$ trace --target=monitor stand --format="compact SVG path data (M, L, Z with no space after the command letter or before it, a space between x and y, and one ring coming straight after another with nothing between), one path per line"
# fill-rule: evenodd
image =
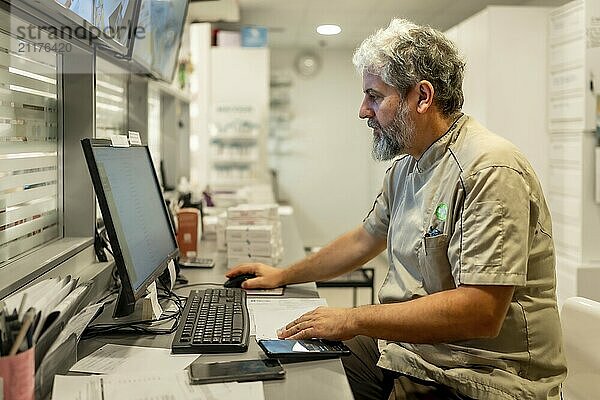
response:
M90 325L93 326L99 324L123 324L157 320L160 315L156 315L153 311L151 293L141 298L137 301L132 301L131 296L125 295L121 289L116 300L109 304L107 304L102 312ZM169 301L165 300L161 306L160 312L169 306ZM156 295L156 288L154 288L154 295ZM158 304L158 299L156 299L156 304Z
M139 313L139 308L142 303L143 298L138 301L136 301L132 294L125 291L122 286L119 290L118 296L115 302L111 303L113 306L113 310L112 314L113 318L124 318L133 314L135 314L136 308L136 303Z

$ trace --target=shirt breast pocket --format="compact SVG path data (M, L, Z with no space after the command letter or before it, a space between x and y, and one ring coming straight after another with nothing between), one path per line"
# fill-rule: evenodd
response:
M441 234L433 236L423 237L421 246L418 252L419 267L423 280L423 286L428 293L432 293L452 289L456 287L447 254L449 238L447 234Z

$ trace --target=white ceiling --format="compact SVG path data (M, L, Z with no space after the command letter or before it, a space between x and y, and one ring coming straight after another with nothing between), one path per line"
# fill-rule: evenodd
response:
M257 25L269 27L269 47L311 48L322 46L340 48L356 48L364 38L379 28L387 26L392 17L403 17L422 24L427 24L444 31L489 5L537 5L556 6L566 3L566 0L502 0L498 1L488 0L238 0L241 19L239 25ZM322 36L316 33L316 26L321 24L336 24L341 26L342 33L335 36Z

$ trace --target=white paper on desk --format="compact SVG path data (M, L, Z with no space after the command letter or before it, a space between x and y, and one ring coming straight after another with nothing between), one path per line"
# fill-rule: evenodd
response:
M113 344L106 344L88 356L80 360L72 367L70 371L102 374L130 374L132 370L138 373L143 373L161 371L179 371L184 369L198 357L198 355L171 355L169 349L119 345Z
M198 385L190 385L188 384L184 386L189 394L186 394L186 399L197 400L264 400L264 393L262 381L248 382L243 383L233 382Z
M153 400L157 399L172 400L239 400L264 400L264 394L262 382L237 383L222 383L203 385L189 385L186 371L175 372L129 375L85 376L55 376L52 399L66 400Z
M251 334L256 335L256 339L270 339L277 338L277 330L283 327L306 312L311 311L320 306L327 306L326 300L322 298L285 298L279 299L267 298L258 298L256 299L247 299L247 304L250 316L251 324Z
M244 289L244 290L248 296L279 296L283 295L284 288L282 287L278 287L280 288L266 289Z
M47 354L51 354L54 351L74 333L76 334L77 341L79 340L83 332L93 318L103 306L102 304L93 304L87 307L86 307L80 311L70 319L47 352Z
M166 372L157 372L150 374L120 375L109 375L98 377L102 380L103 400L168 400L191 399L186 393L186 382L182 382L180 376L185 373L184 371L176 372L165 370Z
M101 382L98 376L69 376L55 375L52 393L52 399L69 400L102 400Z

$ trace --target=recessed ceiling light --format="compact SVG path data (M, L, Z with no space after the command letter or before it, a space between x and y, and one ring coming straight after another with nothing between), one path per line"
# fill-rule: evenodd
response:
M319 34L324 35L335 35L340 33L341 29L338 25L326 24L327 25L322 25L318 26L316 30Z

